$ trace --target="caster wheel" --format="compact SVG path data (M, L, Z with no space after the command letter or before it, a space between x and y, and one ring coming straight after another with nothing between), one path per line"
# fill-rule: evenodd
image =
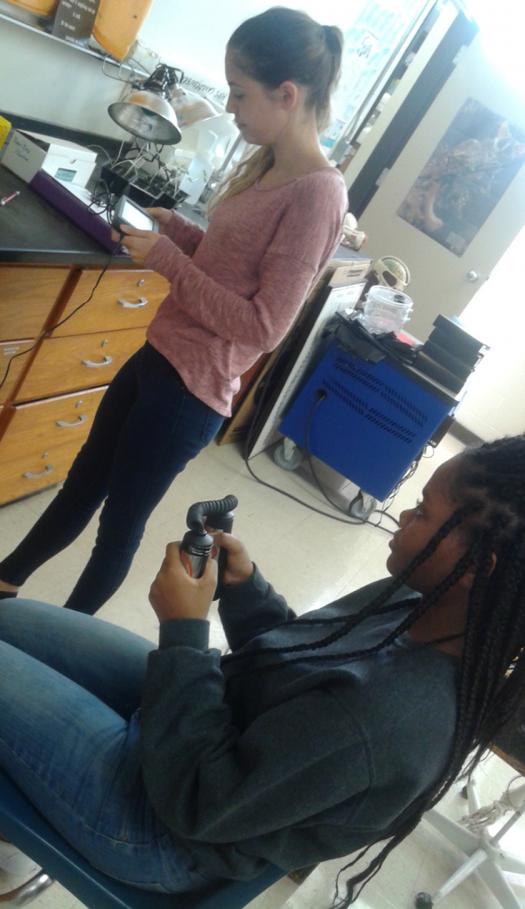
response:
M273 460L279 467L285 470L292 471L296 470L301 464L303 460L303 455L300 449L295 445L288 456L286 440L283 440L277 444L273 451Z
M430 894L425 892L421 892L416 895L414 903L416 909L432 909L433 905L433 902Z
M349 504L349 515L359 520L366 520L374 510L377 504L377 500L373 497L361 491L360 490L353 500Z
M466 784L465 787L464 785L460 791L460 793L461 797L465 800L468 800L468 790Z

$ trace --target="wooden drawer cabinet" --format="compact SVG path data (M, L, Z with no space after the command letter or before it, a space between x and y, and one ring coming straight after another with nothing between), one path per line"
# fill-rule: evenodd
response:
M70 272L63 268L44 268L3 265L0 268L0 339L7 340L34 338L38 336Z
M21 454L19 458L0 464L0 504L4 504L17 498L25 496L59 482L65 478L78 449L77 444L70 444L49 450L45 450L38 454Z
M101 327L108 331L137 327L146 327L150 322L169 289L169 282L157 273L144 271L119 270L107 272L102 279L91 300L62 325L53 331L53 337L100 331ZM99 272L93 271L84 271L61 316L61 320L65 318L89 297L96 282Z
M60 482L64 479L75 456L88 434L105 388L126 360L144 344L146 329L169 288L168 282L157 273L135 269L108 270L103 276L91 300L78 311L73 311L90 296L101 270L64 267L19 266L9 264L0 266L0 505ZM50 332L50 326L70 315L71 319ZM10 361L11 365L5 383L1 384ZM42 336L45 324L49 334Z
M65 392L72 391L108 383L127 359L144 343L146 331L142 328L121 331L97 333L60 338L52 338L44 340L17 395L17 401L23 401L55 395L58 390Z
M22 354L33 347L34 341L30 340L25 341L5 342L0 342L0 384L3 381L6 371L11 360L12 360L6 379L0 387L0 404L11 398L14 389L27 363L27 357Z
M45 451L66 445L73 446L78 450L90 431L96 411L106 388L105 386L77 393L14 406L11 410L11 418L2 440L0 448L0 472L5 462L23 459L29 455L41 456Z

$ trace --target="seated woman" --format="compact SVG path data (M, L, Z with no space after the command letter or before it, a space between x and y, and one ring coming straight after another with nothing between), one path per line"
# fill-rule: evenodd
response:
M57 830L96 868L139 888L172 892L195 889L215 878L250 879L271 862L287 872L385 840L384 848L352 882L366 881L390 851L417 825L423 812L440 799L468 759L474 764L512 713L524 689L525 599L525 437L514 437L466 451L437 469L415 508L403 512L386 565L391 575L298 619L263 578L237 539L220 533L216 537L228 556L220 614L232 652L224 657L209 648L207 616L217 577L212 560L201 580L188 577L182 567L177 544L170 544L149 596L160 621L159 646L92 617L37 602L4 600L0 609L0 765Z

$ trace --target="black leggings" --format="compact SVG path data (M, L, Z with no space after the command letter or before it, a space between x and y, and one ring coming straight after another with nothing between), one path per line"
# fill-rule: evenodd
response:
M167 490L175 476L214 438L224 418L190 393L175 368L147 342L121 369L109 387L98 409L90 435L77 456L62 489L15 551L0 563L0 577L3 581L19 586L41 565L76 539L104 499L95 546L88 562L66 604L68 608L92 614L116 591L126 576L142 537L147 519Z

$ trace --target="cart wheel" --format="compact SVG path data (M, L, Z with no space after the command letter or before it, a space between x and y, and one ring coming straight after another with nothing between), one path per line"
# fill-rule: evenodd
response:
M377 504L377 500L375 498L360 490L349 505L349 515L360 520L366 520L374 510Z
M421 892L416 895L414 903L416 909L432 909L433 905L432 897L429 893L425 892Z
M301 464L303 460L303 455L301 451L291 440L283 439L276 446L273 451L273 458L275 463L281 468L285 470L292 471L296 470Z

